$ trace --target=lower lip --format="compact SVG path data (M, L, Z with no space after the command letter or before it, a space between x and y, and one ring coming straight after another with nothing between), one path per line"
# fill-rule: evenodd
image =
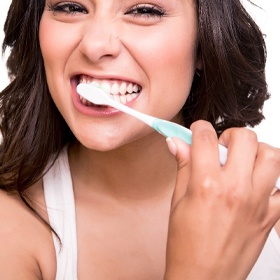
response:
M72 92L72 97L73 103L76 109L81 113L85 115L87 115L95 117L110 117L116 115L123 113L117 109L114 108L109 106L85 106L85 105L81 103L79 95L77 92L76 88L78 84L76 80L73 79L71 82ZM129 102L125 104L126 106L131 107L132 103L139 97L136 97L136 98Z

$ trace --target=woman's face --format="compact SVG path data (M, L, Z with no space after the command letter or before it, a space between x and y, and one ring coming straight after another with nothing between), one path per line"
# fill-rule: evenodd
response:
M198 63L196 56L196 45L197 29L196 8L193 0L151 0L147 1L135 0L76 0L72 2L57 0L46 0L46 6L40 24L40 44L44 61L48 85L52 97L62 115L79 141L90 148L104 150L116 148L146 136L153 136L152 130L134 118L109 107L92 106L80 99L76 91L76 87L79 83L96 81L110 89L116 99L137 110L151 115L169 120L178 120L179 113L189 94L195 69Z

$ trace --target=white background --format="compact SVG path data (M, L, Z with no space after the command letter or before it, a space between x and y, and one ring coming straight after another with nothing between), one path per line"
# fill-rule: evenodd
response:
M257 133L260 141L263 141L275 146L280 147L280 132L279 134L280 127L279 123L280 119L280 94L279 90L280 72L278 69L280 64L280 43L279 41L280 17L279 13L280 9L280 0L254 0L252 1L262 7L262 10L249 4L247 0L243 0L248 10L266 35L266 39L268 54L267 67L266 71L268 84L271 95L271 99L266 102L264 107L264 111L266 118L261 124L254 129ZM3 31L3 27L7 12L11 1L9 0L1 0L0 15L0 41L2 45L4 35ZM5 55L0 61L0 92L8 83L8 79L5 64Z

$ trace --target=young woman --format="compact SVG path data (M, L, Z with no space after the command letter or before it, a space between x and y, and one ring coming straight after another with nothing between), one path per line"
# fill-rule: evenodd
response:
M280 169L280 151L257 141L256 135L251 131L240 127L257 125L263 118L261 109L268 96L264 73L265 61L265 46L261 32L238 0L217 1L169 0L144 1L134 0L78 0L73 2L57 0L13 0L5 25L3 49L12 48L7 64L12 82L0 95L1 132L3 136L0 152L0 201L1 239L0 266L3 279L57 279L246 279L265 279L259 271L263 271L273 279L280 278L278 247L277 232L273 228L280 216L280 198L277 192L272 194ZM110 107L93 105L79 96L76 89L78 84L96 82L110 90L112 97L138 111L192 127L193 143L191 147L177 138L168 140L137 120ZM218 143L228 147L228 159L224 167L219 164ZM271 256L271 263L262 263L267 256Z

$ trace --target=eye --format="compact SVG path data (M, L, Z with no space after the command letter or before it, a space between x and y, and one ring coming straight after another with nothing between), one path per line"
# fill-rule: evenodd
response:
M159 7L155 5L145 4L138 4L129 9L126 13L125 11L125 15L132 15L136 17L147 17L145 18L161 17L165 15L165 14L164 10Z
M80 13L87 14L87 10L81 5L73 2L68 2L64 3L60 3L53 5L48 5L49 10L53 12L54 14L57 13L74 14Z

